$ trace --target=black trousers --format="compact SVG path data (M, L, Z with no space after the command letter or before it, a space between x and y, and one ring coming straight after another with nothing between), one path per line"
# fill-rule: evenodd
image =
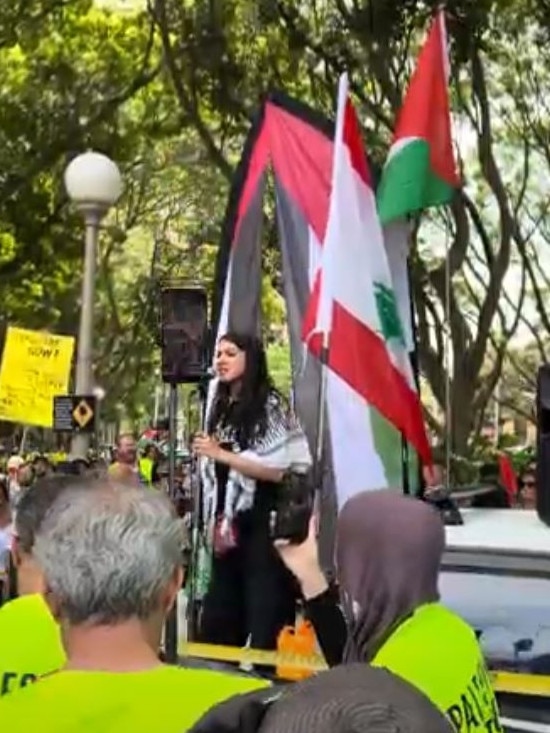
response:
M294 625L295 620L297 589L293 577L283 564L265 531L260 530L242 535L238 546L224 554L214 558L210 586L203 603L199 636L201 642L241 647L245 645L250 635L252 648L272 650L276 648L277 637L284 625Z

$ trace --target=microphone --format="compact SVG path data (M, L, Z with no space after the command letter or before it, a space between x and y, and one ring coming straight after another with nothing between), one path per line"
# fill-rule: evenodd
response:
M202 398L200 399L205 399L209 383L213 379L217 376L215 369L212 367L208 367L205 371L200 378L197 383L197 390Z
M205 387L209 382L217 376L215 369L212 367L208 367L200 378L198 383L201 387Z

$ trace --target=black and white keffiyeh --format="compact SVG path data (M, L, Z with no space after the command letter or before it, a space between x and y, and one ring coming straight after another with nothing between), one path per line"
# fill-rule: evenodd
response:
M305 472L311 465L311 455L306 437L299 422L294 414L286 408L280 396L275 393L271 393L266 404L267 422L265 433L253 441L246 450L240 451L235 439L234 430L230 427L220 430L217 437L220 442L232 443L234 451L239 453L243 458L260 463L267 467L284 470L291 469ZM256 481L230 468L227 482L223 512L224 520L229 524L236 514L252 509L256 488ZM203 485L204 515L208 527L213 522L219 488L217 484L215 463L212 459L201 458L201 473Z

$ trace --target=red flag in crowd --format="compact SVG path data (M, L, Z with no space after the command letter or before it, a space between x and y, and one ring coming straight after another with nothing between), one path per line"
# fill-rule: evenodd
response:
M518 479L511 460L507 454L502 453L498 455L499 475L499 481L505 490L511 503L515 501L518 491Z

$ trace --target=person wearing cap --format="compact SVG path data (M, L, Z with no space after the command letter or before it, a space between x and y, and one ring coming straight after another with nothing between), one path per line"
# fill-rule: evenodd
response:
M290 687L250 693L238 696L220 704L206 714L188 733L383 733L453 733L449 721L418 689L386 670L359 664L338 667Z
M16 509L21 496L23 486L24 482L20 480L24 477L24 470L26 467L26 463L24 458L18 454L14 454L9 457L7 464L8 484L11 508Z
M336 547L336 568L339 592L327 582L319 563L315 528L313 521L308 539L301 546L277 543L281 558L299 580L305 601L305 610L317 633L320 645L329 664L361 662L388 669L417 687L450 719L457 731L470 733L500 730L498 708L475 632L464 620L441 604L438 589L438 577L445 541L444 523L435 509L427 503L390 491L372 491L358 494L347 501L338 517Z

